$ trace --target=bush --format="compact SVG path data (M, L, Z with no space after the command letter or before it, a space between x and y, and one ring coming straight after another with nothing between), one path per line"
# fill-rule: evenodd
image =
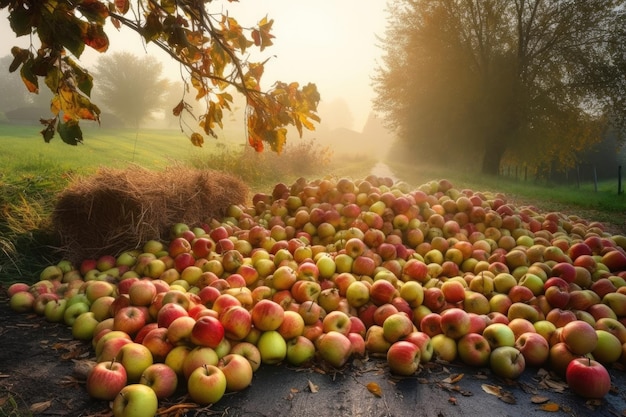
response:
M296 145L288 146L281 155L268 151L258 153L248 146L244 146L240 149L233 151L233 148L225 145L218 145L218 149L208 158L203 158L196 156L191 157L190 164L198 169L212 169L229 173L238 177L252 188L258 188L270 184L287 181L291 178L302 176L317 175L325 168L331 166L332 150L328 147L319 145L315 140L299 141Z

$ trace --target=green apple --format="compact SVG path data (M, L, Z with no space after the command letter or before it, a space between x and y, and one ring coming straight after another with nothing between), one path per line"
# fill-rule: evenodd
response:
M287 351L287 345L285 339L275 330L270 330L262 333L257 342L257 347L261 355L261 359L262 363L271 364L277 364L285 359Z
M431 338L431 342L433 349L433 355L437 358L449 362L451 362L455 360L458 354L457 343L454 339L443 334L437 334Z
M492 350L489 363L492 370L495 374L503 378L514 379L518 378L523 372L525 368L525 358L519 350L511 346L501 346Z
M310 362L314 359L316 350L313 342L309 339L303 336L298 336L287 341L287 346L286 359L291 365L298 366L302 366Z
M616 336L608 331L604 330L596 330L597 336L597 345L593 351L591 352L594 359L604 365L609 365L619 360L622 353L622 344Z
M189 377L187 383L187 387L189 395L193 401L199 404L204 405L217 403L223 396L226 391L227 385L226 377L220 368L213 365L204 364L193 371Z
M515 343L515 336L513 330L507 325L503 323L492 323L486 327L483 331L483 335L488 341L492 351L499 347L506 346L513 347Z
M149 366L153 364L153 358L152 354L148 348L142 344L134 342L130 342L121 347L115 359L123 365L127 372L128 381L132 383L138 382L142 374Z
M92 339L94 335L96 327L100 322L96 319L94 312L88 311L78 316L74 321L72 325L72 336L77 339L80 340L88 341Z
M118 394L113 401L112 408L114 417L152 417L156 414L158 407L158 399L156 394L153 389L146 385L140 384L131 384L124 387Z

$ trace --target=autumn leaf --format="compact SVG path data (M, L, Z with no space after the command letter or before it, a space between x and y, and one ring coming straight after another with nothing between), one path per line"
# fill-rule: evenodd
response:
M176 11L176 1L174 0L161 0L160 4L164 11L170 14L174 14ZM118 1L125 1L127 4L128 2L127 0L116 0L116 4L117 2Z
M130 8L130 4L129 0L116 0L114 1L115 7L117 12L121 13L122 15L127 13Z
M312 381L308 380L308 386L311 392L313 393L317 393L319 391L319 387L315 384Z
M32 413L36 414L40 414L42 413L50 407L52 403L52 399L48 401L40 402L32 404L29 409Z
M25 62L32 57L32 53L28 50L17 47L12 47L11 52L14 58L9 67L9 72L14 72L18 68Z
M259 41L260 50L263 51L267 47L273 45L272 40L275 37L270 33L274 21L272 18L269 22L266 15L259 23L259 34L260 38ZM255 40L255 44L258 42Z
M172 111L173 115L177 117L180 116L180 115L185 107L185 104L183 100L181 100L173 109Z
M380 386L375 382L371 382L366 385L366 386L369 392L376 396L377 397L381 397L382 395L382 390Z
M542 405L539 408L540 410L550 412L557 412L560 410L560 406L558 404L550 402Z
M547 397L536 395L532 397L531 398L531 402L535 404L540 404L547 403L549 400L549 398Z
M91 22L95 22L98 26L102 27L105 23L106 18L109 16L109 12L107 8L103 3L98 0L83 0L78 4L77 8L81 13L84 16Z
M48 143L52 140L56 131L55 127L57 119L53 118L54 119L40 119L40 123L46 126L45 127L40 133L41 133L43 137L45 142Z
M37 78L32 71L32 67L33 61L29 59L29 60L24 63L21 68L20 73L22 80L29 92L34 93L38 93L39 91L38 82Z
M88 26L87 32L83 36L83 40L85 45L89 46L95 50L99 52L107 52L109 44L109 40L102 26L93 23Z
M463 372L459 374L453 375L441 381L444 383L453 384L454 384L460 381L464 376Z
M191 135L190 139L193 145L197 147L202 147L203 143L204 143L204 139L201 134L195 132Z
M515 404L516 400L513 394L501 388L502 387L486 384L482 384L481 386L484 392L497 397L502 401L509 404Z
M287 129L282 128L278 128L273 134L273 139L271 142L272 148L276 153L281 154L284 149L287 139L286 134L287 136Z

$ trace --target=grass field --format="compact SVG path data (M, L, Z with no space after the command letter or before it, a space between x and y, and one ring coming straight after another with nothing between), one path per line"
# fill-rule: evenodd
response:
M101 166L124 168L132 164L159 170L173 163L191 164L201 168L213 168L234 173L244 179L253 191L271 191L271 187L278 182L290 184L301 175L311 179L327 176L363 178L370 173L376 161L359 155L343 155L332 157L328 150L316 148L301 141L296 143L294 150L279 156L268 151L261 154L243 152L245 140L241 132L226 131L220 140L208 139L203 149L194 147L184 135L176 131L142 130L115 130L84 126L85 139L83 145L73 147L66 145L56 136L51 143L45 144L39 133L40 126L22 126L0 125L0 269L0 283L17 280L21 274L36 271L55 259L46 236L42 231L46 225L47 217L53 208L55 195L66 186L76 174L89 174ZM415 187L432 180L447 178L459 189L468 188L479 191L504 192L515 204L532 204L544 211L559 211L610 224L613 230L626 235L626 196L617 194L617 180L600 182L596 193L593 183L585 183L580 186L536 184L532 181L517 181L502 177L484 177L473 173L452 171L449 167L429 167L420 163L412 165L401 164L389 159L385 161L393 176Z

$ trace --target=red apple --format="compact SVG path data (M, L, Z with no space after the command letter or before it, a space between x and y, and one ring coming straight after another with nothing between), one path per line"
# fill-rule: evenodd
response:
M142 374L139 381L141 384L149 386L155 393L158 399L164 399L170 397L175 393L178 383L178 378L176 372L166 364L162 363L154 363L146 368Z
M523 355L528 366L538 367L543 365L548 360L549 356L550 347L546 339L541 335L535 332L527 332L522 334L516 339L515 346Z
M391 345L387 352L387 362L392 373L399 375L406 376L413 375L419 369L421 352L420 348L416 345L407 341L397 341Z
M352 353L352 344L349 338L345 335L336 331L329 331L318 338L315 343L316 346L321 358L330 365L336 368L340 368L346 364Z
M565 343L571 352L577 355L584 355L592 352L596 347L598 343L598 337L594 328L589 324L580 320L576 320L565 324L561 333L561 341Z
M611 385L611 379L609 374L605 367L597 361L587 358L576 358L568 364L565 374L566 380L571 390L578 395L585 398L594 399L598 399L602 398L610 391Z
M488 365L491 352L491 348L488 342L481 334L475 333L467 333L458 340L457 345L458 356L464 363L471 366L482 367Z
M198 346L206 346L214 349L217 348L224 338L225 331L221 322L216 318L212 316L203 316L196 321L192 329L190 339L192 343Z
M127 376L126 371L121 363L112 360L98 363L89 371L86 383L87 392L92 398L111 401L116 397L121 390L127 383Z
M413 321L404 313L397 312L391 315L385 319L382 326L383 328L383 335L388 342L394 343L408 336L414 330Z
M281 305L271 300L267 300L263 299L256 303L251 310L251 315L252 321L255 327L262 331L269 331L278 329L284 318L284 310Z
M223 357L217 366L222 370L226 379L226 391L232 392L236 391L240 391L246 388L251 384L253 375L253 370L251 365L245 357L240 355L231 353Z

